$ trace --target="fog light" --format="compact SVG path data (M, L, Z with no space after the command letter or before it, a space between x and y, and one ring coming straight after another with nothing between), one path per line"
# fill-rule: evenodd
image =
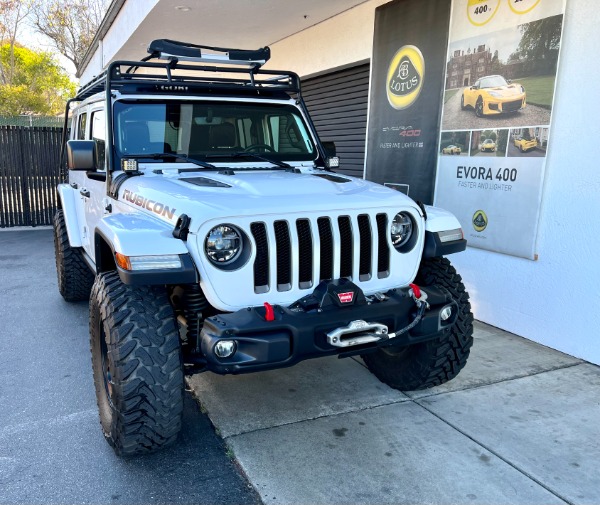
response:
M442 321L446 321L447 320L451 317L452 313L452 307L450 306L445 306L440 312L440 317Z
M231 340L221 340L216 343L214 348L214 352L217 357L222 358L226 358L232 356L236 351L237 346L235 341Z

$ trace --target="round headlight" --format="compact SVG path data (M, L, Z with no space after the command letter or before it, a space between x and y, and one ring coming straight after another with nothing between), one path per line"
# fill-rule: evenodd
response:
M413 221L409 214L405 212L399 212L394 218L391 224L391 240L394 247L398 250L408 243L413 233Z
M211 261L218 265L226 265L231 263L239 257L242 251L242 236L240 232L232 226L226 225L219 225L210 230L205 241L205 250L206 254Z

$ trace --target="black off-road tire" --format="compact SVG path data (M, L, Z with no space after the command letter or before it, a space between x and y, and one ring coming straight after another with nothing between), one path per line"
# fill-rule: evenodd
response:
M116 271L97 275L90 298L90 333L93 374L101 425L105 438L119 456L129 456L151 452L169 445L175 441L181 428L183 409L184 381L179 335L173 309L169 302L166 288L153 286L128 286L122 283Z
M425 288L429 286L440 286L448 290L458 305L458 315L457 320L448 333L441 333L438 339L403 347L394 347L382 348L373 353L362 355L363 359L370 371L383 382L396 389L406 391L424 389L442 384L454 378L466 364L473 341L473 317L468 295L462 282L461 277L446 258L423 259L415 283Z
M83 258L83 253L81 248L74 248L70 246L65 222L63 210L60 209L55 213L53 222L54 232L55 259L56 263L57 279L59 291L65 300L69 302L83 301L88 300L94 280L94 275Z
M464 101L464 92L461 96L461 110L466 110L467 107L465 106Z

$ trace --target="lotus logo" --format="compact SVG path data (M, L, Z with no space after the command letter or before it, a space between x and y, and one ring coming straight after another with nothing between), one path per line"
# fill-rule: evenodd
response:
M486 228L488 223L488 219L484 211L478 209L474 214L472 219L472 223L474 228L477 232L482 232Z
M425 68L424 59L422 54L416 46L407 45L400 48L396 53L390 62L387 73L386 88L387 97L389 102L392 107L398 110L404 109L410 107L418 97L422 88Z
M409 63L411 63L407 60L405 60L400 63L398 71L398 78L404 80L408 77L409 73Z

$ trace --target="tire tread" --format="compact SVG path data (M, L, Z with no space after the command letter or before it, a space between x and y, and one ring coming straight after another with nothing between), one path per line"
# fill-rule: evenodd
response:
M55 213L53 222L54 228L54 238L58 288L60 293L66 301L71 302L84 301L88 300L94 280L94 275L85 261L83 257L82 249L71 247L69 241L64 216L64 210L60 209Z
M439 257L422 261L420 270L415 281L420 286L436 285L447 289L458 304L459 310L457 320L450 330L434 340L410 346L401 359L395 359L380 350L374 353L363 355L363 359L372 373L383 382L397 389L404 390L415 390L424 389L440 385L454 378L466 365L473 342L473 316L468 294L459 275L448 259Z
M100 318L109 332L107 336L108 352L111 365L114 409L110 429L103 429L106 438L118 455L129 456L151 452L172 444L177 438L182 424L184 380L178 332L173 311L164 288L153 286L124 286L116 272L99 274L93 288L90 303L90 313L99 309ZM97 395L105 394L102 371L92 357ZM95 349L93 339L100 336L95 335L93 325L99 323L91 317L90 327L92 355ZM98 408L103 409L102 404L98 400Z

